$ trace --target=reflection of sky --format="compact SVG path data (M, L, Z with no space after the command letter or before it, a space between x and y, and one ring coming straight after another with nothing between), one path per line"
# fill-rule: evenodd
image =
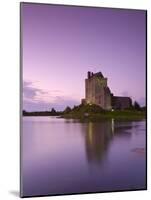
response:
M80 103L80 99L84 97L84 79L88 70L95 71L101 71L108 79L109 86L115 95L127 95L138 101L143 105L145 100L145 11L128 10L106 9L75 7L54 6L31 4L24 3L22 9L23 47L23 64L24 94L24 108L28 110L46 110L54 106L57 109L62 109L68 105L72 106Z

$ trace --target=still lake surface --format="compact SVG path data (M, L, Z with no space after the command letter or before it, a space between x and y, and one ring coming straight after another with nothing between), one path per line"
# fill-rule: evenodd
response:
M113 120L104 121L97 123L81 123L77 121L64 119L53 117L23 117L22 145L21 149L22 181L22 195L27 196L45 195L95 192L140 189L145 189L146 187L146 121L116 122Z

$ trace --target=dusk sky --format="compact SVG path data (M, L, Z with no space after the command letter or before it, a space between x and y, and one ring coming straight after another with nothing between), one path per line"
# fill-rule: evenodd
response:
M145 67L146 33L145 29L146 23L146 15L145 11L139 10L130 10L110 9L86 7L57 6L53 5L23 3L21 12L23 57L23 108L28 111L45 110L49 110L53 107L57 110L62 110L67 106L71 106L79 104L85 95L85 89L84 80L87 75L87 71L91 71L96 72L101 71L104 76L108 78L108 85L114 95L123 96L130 96L133 101L138 101L141 105L145 105L145 89L145 81L146 65Z

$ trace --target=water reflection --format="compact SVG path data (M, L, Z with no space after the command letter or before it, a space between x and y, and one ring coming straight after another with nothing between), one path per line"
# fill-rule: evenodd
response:
M146 169L145 162L145 122L118 122L113 119L96 123L79 123L78 121L52 118L39 118L41 117L32 118L28 117L24 119L22 142L22 165L23 185L24 195L29 196L34 195L57 194L83 192L110 191L132 189L141 189L145 188L146 179L145 178Z
M89 163L96 163L100 164L100 163L105 156L106 152L107 152L108 146L110 141L113 136L111 128L112 128L111 123L111 121L105 121L107 122L95 123L89 122L85 130L85 144L87 159Z
M113 138L116 137L124 139L130 139L133 133L133 131L132 130L137 127L138 127L138 125L134 126L133 122L130 121L126 122L115 122L114 118L110 120L108 120L97 123L90 122L85 126L81 125L82 131L83 135L84 133L85 141L85 145L87 160L89 164L93 164L100 165L103 160L106 159L108 149L111 141L115 139Z

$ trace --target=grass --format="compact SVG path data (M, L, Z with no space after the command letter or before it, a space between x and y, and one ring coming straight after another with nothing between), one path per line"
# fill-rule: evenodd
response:
M141 120L146 118L146 112L144 111L140 111L132 109L130 110L122 110L110 111L106 111L102 109L98 106L94 105L81 105L76 107L69 112L68 113L64 113L61 117L69 119L78 119L81 121L93 121L95 122L100 121L104 119L111 119L113 118L119 120Z

